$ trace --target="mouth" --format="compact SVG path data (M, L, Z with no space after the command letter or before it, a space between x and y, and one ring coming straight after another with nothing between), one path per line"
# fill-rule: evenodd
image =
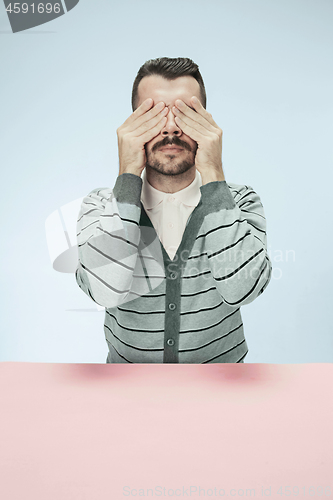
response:
M179 152L183 150L184 149L177 146L171 145L166 145L168 146L164 146L160 148L159 147L159 151L163 152L167 152L172 153Z

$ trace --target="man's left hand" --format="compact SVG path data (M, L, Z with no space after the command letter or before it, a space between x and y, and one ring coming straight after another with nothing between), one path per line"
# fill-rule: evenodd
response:
M223 181L225 179L222 167L222 139L223 131L214 121L211 114L206 111L200 102L196 97L192 97L190 101L194 109L192 109L179 99L175 101L176 107L171 108L175 116L175 121L181 130L198 144L195 160L195 166L201 175L203 184L213 181Z

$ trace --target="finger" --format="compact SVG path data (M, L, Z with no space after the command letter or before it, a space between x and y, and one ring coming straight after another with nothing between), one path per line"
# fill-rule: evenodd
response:
M196 142L199 143L203 136L203 135L207 135L201 133L197 130L186 123L180 118L178 116L174 119L177 125L183 132Z
M140 137L140 138L143 142L145 144L151 140L158 135L167 122L167 118L166 117L162 117L160 121L152 128L143 133Z
M126 125L131 123L139 117L145 113L152 107L153 103L153 99L149 98L148 98L130 115L124 123L123 125Z
M202 105L200 101L197 97L193 96L191 99L191 102L196 111L207 119L213 126L218 127L218 126L214 120L211 113L207 112L207 111Z
M210 125L214 127L218 127L218 126L213 119L211 114L207 112L207 111L202 105L200 101L194 95L190 101L194 109L194 110L189 107L183 101L179 99L175 103L180 111L194 119L195 114L198 120L203 120L207 121Z
M208 113L208 112L203 106L200 101L197 97L193 96L191 99L191 101L196 112L200 114L206 118L214 127L219 128L218 124L215 122L213 118L211 113Z
M198 123L208 131L210 132L210 133L215 131L216 129L207 119L195 111L190 108L184 103L183 105L178 104L179 107L174 107L173 110L174 114L182 119L186 121L186 118Z
M188 116L182 113L176 115L177 118L183 123L200 133L203 136L210 136L217 130L209 124L210 129L209 130L198 121L194 120ZM175 122L178 124L178 121Z
M142 134L142 130L138 133L135 132L140 128L143 127L143 130L149 129L151 126L149 122L156 118L160 118L168 113L168 109L163 102L158 102L154 108L144 114L131 123L126 127L126 132L134 132L136 136ZM154 123L155 124L156 120Z
M142 122L140 126L135 128L135 129L131 132L134 137L138 137L145 133L145 132L150 130L158 124L163 117L165 117L168 112L168 108L164 106L164 109L159 113L155 116L150 119L150 120Z

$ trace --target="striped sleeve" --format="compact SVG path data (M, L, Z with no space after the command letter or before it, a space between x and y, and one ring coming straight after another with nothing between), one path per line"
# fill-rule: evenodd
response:
M203 226L205 245L210 269L214 279L216 287L222 298L227 304L238 307L250 303L265 290L271 278L272 266L267 250L266 221L263 206L257 193L249 186L243 186L233 195L226 181L217 181L205 184L200 187L205 214Z
M78 264L76 271L76 281L80 288L95 302L105 307L114 307L125 301L133 287L133 274L137 264L140 229L139 223L141 213L140 202L142 183L141 177L127 172L117 177L113 191L108 188L95 189L83 199L77 222Z

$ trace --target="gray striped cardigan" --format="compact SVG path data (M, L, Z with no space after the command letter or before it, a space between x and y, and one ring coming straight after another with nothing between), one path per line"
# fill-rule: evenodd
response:
M167 254L141 202L142 178L133 174L125 173L117 177L113 190L106 188L95 189L83 200L77 223L79 263L76 272L76 280L80 288L95 302L105 307L104 331L109 350L107 363L226 363L243 362L248 350L244 334L240 307L251 302L263 292L271 279L272 267L267 251L266 222L260 198L250 186L232 184L225 181L208 182L200 187L201 198L188 219L180 245L173 260Z

